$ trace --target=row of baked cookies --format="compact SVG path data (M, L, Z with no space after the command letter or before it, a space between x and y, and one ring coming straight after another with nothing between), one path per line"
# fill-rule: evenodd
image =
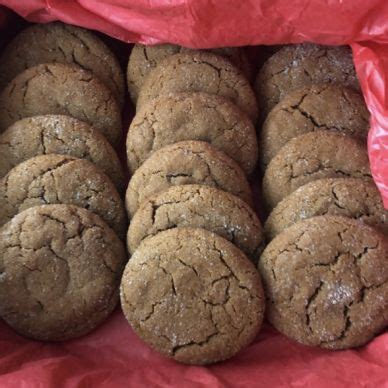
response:
M212 53L190 50L168 45L156 47L134 46L128 66L128 85L131 96L137 103L137 111L129 129L127 141L128 165L132 175L126 194L126 208L131 219L127 241L131 259L125 269L121 287L122 307L127 319L137 334L152 347L164 354L184 363L205 364L229 358L252 341L260 328L264 310L264 297L260 279L254 265L263 249L263 234L261 224L252 208L253 202L247 175L253 173L257 160L257 140L253 121L257 118L255 97L246 76L226 59ZM219 49L218 53L243 66L242 49Z
M109 141L117 145L121 136L120 97L122 102L124 89L120 87L121 72L113 55L106 46L90 33L81 29L56 23L29 27L15 38L0 57L1 78L0 113L0 264L2 275L0 281L0 317L20 333L39 340L64 340L84 335L100 324L117 306L120 280L127 256L123 240L127 227L126 215L121 195L125 185L123 171L116 153Z
M388 301L388 242L386 235L388 219L378 192L371 178L366 145L368 126L368 114L361 95L347 86L355 71L348 66L352 58L346 48L329 48L311 45L283 47L267 61L258 77L263 82L261 94L271 92L270 84L275 84L276 93L267 102L268 108L273 107L264 121L261 136L261 165L265 171L263 182L263 195L267 208L271 212L265 224L266 238L270 241L259 260L258 267L263 279L267 300L267 319L282 333L304 344L337 349L359 346L369 341L387 325L386 308ZM272 74L270 82L265 81L268 74ZM358 89L353 79L351 86ZM304 87L295 90L295 85ZM289 73L289 79L282 73ZM319 61L325 59L324 65Z

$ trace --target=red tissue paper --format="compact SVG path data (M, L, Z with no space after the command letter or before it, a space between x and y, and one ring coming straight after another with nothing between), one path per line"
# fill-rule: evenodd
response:
M223 0L0 0L0 5L6 6L31 22L46 22L57 20L97 30L124 41L151 44L167 42L200 48L265 44L297 43L307 41L323 44L348 44L352 47L355 65L371 118L368 146L372 173L388 209L388 1L381 0ZM383 333L366 346L359 349L333 352L305 347L287 339L266 325L252 345L231 360L207 367L184 366L159 356L136 337L125 321L121 311L116 311L110 319L97 330L83 338L60 344L39 343L20 337L4 324L0 322L0 387L240 387L388 387L388 333ZM7 16L0 8L0 27L6 28Z

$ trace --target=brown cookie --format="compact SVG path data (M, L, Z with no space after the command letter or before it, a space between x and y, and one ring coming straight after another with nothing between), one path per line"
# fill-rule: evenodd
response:
M63 154L89 160L95 164L110 177L120 192L123 192L126 183L122 167L115 151L102 134L86 123L68 116L60 115L43 115L23 119L16 122L0 135L0 153L2 157L0 161L0 178L2 177L18 164L32 157L44 154Z
M108 88L91 72L74 65L56 63L54 64L43 64L27 69L12 80L0 95L0 133L16 121L26 117L48 114L61 114L70 116L86 122L102 132L111 143L117 145L121 137L121 131L122 127L119 107L114 96Z
M109 48L96 36L88 30L57 22L52 23L32 25L21 32L10 42L0 56L0 91L14 78L28 68L45 63L59 63L76 64L86 70L92 71L112 92L123 107L125 90L124 77L118 61Z
M301 220L321 215L337 215L344 216L356 219L364 223L380 228L386 233L388 232L388 211L384 209L380 194L372 181L367 181L362 179L348 178L328 178L311 182L301 187L282 200L271 213L265 224L265 232L268 239L272 239L278 234L293 224Z
M359 85L352 58L351 48L344 46L324 46L308 43L294 45L289 45L282 48L269 58L259 71L255 84L256 93L260 103L261 114L264 118L275 105L289 93L294 90L314 84L327 83L333 83L345 85L359 90Z
M122 239L125 235L126 229L126 217L123 203L114 185L104 173L93 164L85 160L63 155L50 154L38 156L30 159L13 168L5 177L0 180L0 225L4 224L17 214L28 208L44 204L71 204L88 209L98 215L113 228Z
M264 169L270 161L289 140L304 133L326 129L366 139L369 128L369 114L362 96L356 91L341 85L322 84L310 86L291 92L274 107L266 118L261 131L260 140L261 150L260 154L261 164Z
M132 177L129 183L126 195L126 206L130 219L134 215L140 204L147 198L172 186L191 184L200 184L215 187L231 193L241 198L250 205L252 204L252 193L245 175L239 166L229 157L206 142L192 141L185 141L166 146L155 152L142 164Z
M155 236L144 241L132 256L125 269L121 285L121 303L125 316L134 330L146 343L159 352L180 362L191 364L208 364L230 358L246 346L254 339L262 324L264 309L264 297L260 278L253 265L241 251L224 238L203 229L177 228L161 232Z
M317 179L349 177L358 178L371 178L367 149L364 143L355 138L328 131L315 131L297 137L289 141L270 162L265 172L263 180L263 197L269 208L275 207L281 200L301 186Z
M234 103L250 117L253 122L257 121L258 111L256 98L248 81L242 73L233 65L227 60L211 53L194 51L190 53L173 55L162 60L150 73L146 79L140 92L137 104L137 109L152 99L164 94L179 92L203 92L222 96L230 100Z
M187 53L198 52L198 50L194 50L180 46L168 44L151 46L145 46L137 43L133 48L130 55L127 70L127 76L128 88L132 101L136 103L140 89L143 85L146 78L150 72L152 70L164 59L172 55L180 53ZM224 47L206 50L212 53L223 57L227 59L243 72L249 80L252 80L253 74L253 69L243 49L239 47Z
M256 165L258 154L256 131L250 119L235 105L223 97L202 93L175 93L177 94L163 95L154 99L143 105L137 113L130 126L127 139L127 152L129 169L132 173L155 151L165 146L179 141L190 140L201 140L209 142L216 148L224 152L238 163L244 170L248 174L252 173Z
M14 217L12 221L0 228L0 317L22 335L44 341L61 341L81 336L88 333L102 323L116 307L119 297L119 284L126 259L125 248L113 231L96 215L86 210L70 205L44 205L28 209Z
M253 262L257 262L259 256L263 248L264 238L260 221L252 209L241 199L229 193L212 187L199 185L184 185L172 187L151 197L142 203L132 219L128 232L128 249L131 254L136 250L142 241L155 235L161 231L177 227L188 227L203 228L215 233L232 242L246 254Z
M311 218L293 225L275 238L265 249L259 261L259 267L263 280L267 301L267 318L279 331L303 344L333 349L342 349L360 346L368 342L388 324L388 241L386 236L375 229L350 218L334 216L321 216Z

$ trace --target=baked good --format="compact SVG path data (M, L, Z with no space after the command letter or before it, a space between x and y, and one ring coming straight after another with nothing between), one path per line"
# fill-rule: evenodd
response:
M320 215L337 215L344 216L356 219L362 222L379 228L386 233L388 232L388 211L384 209L380 194L372 181L346 177L348 178L329 178L313 181L302 186L281 201L270 214L265 224L265 232L268 239L271 239L288 227L301 220Z
M172 55L180 53L189 53L198 51L176 45L167 44L151 46L146 46L139 44L135 44L131 52L128 63L127 74L128 89L132 100L136 103L139 92L146 78L152 69L153 69L164 59ZM252 80L253 74L253 69L243 49L239 47L224 47L205 50L223 57L227 59L243 72L249 80Z
M38 156L30 159L13 168L5 177L0 180L0 225L4 224L17 214L28 208L44 204L71 204L88 209L101 217L122 239L125 235L126 229L126 216L123 203L117 191L107 175L90 162L65 155L50 154Z
M259 261L259 269L263 280L267 302L267 318L277 330L303 344L333 349L345 349L363 345L369 341L388 324L387 308L388 304L388 241L386 236L375 229L350 218L334 216L318 216L295 224L282 232L266 247Z
M261 117L265 117L274 106L291 91L314 84L325 83L331 83L342 84L359 90L359 85L352 58L351 48L347 46L325 46L309 43L284 46L268 59L259 71L255 84L255 90L260 103Z
M275 207L281 200L301 186L317 179L349 177L360 178L371 178L367 150L364 143L355 138L328 131L320 130L299 136L289 141L270 162L265 172L263 180L263 197L269 208Z
M18 164L32 157L44 154L61 154L86 159L92 162L109 176L120 192L123 192L126 183L122 167L115 151L102 134L86 123L68 116L60 115L41 115L22 119L16 122L0 135L0 153L2 157L0 161L0 178Z
M158 193L172 186L190 184L200 184L215 187L231 193L241 198L250 205L252 204L252 194L246 176L239 166L230 158L207 143L196 141L185 141L166 146L155 152L146 160L134 174L129 183L126 195L126 205L129 217L132 218L141 203L150 196Z
M141 204L131 221L127 236L128 248L131 255L137 249L141 242L153 236L162 231L176 227L190 227L203 228L215 233L232 242L246 254L253 262L257 262L259 256L264 246L264 237L260 221L252 209L241 199L231 194L213 187L197 185L183 185L181 186L174 186L149 198Z
M260 278L253 265L240 250L228 241L217 235L203 229L176 228L171 230L164 231L149 239L145 240L132 256L125 269L121 285L121 303L125 316L136 333L151 347L165 355L187 364L206 364L223 360L231 357L250 343L255 337L261 327L264 310L264 298Z
M340 85L327 84L313 85L292 92L284 97L271 111L264 122L260 135L260 160L263 170L269 162L290 139L305 133L325 129L359 137L366 140L369 128L369 114L362 96L357 91Z
M127 152L129 169L133 173L149 156L153 152L169 144L186 140L201 140L209 142L218 149L224 152L238 163L244 170L248 174L252 173L256 165L258 154L256 131L250 119L235 105L228 100L220 96L203 93L177 93L175 94L163 95L144 104L136 114L129 128L127 139Z
M122 107L123 107L125 91L124 77L119 62L111 51L98 37L88 30L78 27L57 22L43 24L35 24L23 30L9 43L0 56L0 91L14 78L28 68L45 63L59 63L76 64L86 70L92 71L113 93Z
M121 131L122 127L119 107L113 94L92 72L85 70L76 65L55 63L51 64L43 64L27 69L12 80L0 95L0 133L16 121L26 117L48 114L61 114L70 116L86 122L102 132L111 144L117 145L121 137Z
M104 321L116 307L119 297L119 284L126 259L125 248L113 231L96 215L84 209L69 205L44 205L28 209L14 217L12 221L0 228L0 317L19 333L30 338L45 341L59 341L71 339L88 333Z
M258 115L257 101L253 91L248 81L242 73L233 65L227 60L219 56L206 52L194 52L172 55L161 61L150 73L146 79L139 94L137 105L137 110L148 101L160 95L178 92L202 92L219 95L229 99L234 103L250 117L254 123Z

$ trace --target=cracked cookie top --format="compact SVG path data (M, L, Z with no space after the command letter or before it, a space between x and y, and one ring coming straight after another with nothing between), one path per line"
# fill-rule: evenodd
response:
M256 93L260 103L261 112L264 118L275 105L291 91L314 84L327 83L341 84L358 90L360 89L354 66L350 47L344 46L325 46L308 43L284 46L267 60L260 70L256 79L255 86Z
M180 362L191 364L206 364L223 360L231 357L250 343L255 337L261 326L264 310L264 297L260 278L253 265L241 251L230 242L215 234L203 229L177 228L161 232L149 239L145 240L135 252L126 266L121 285L121 302L123 310L128 321L139 336L154 349Z
M301 135L289 141L270 162L265 172L263 180L263 197L269 209L275 207L281 200L301 186L312 181L324 178L337 178L350 177L367 179L371 178L368 155L366 146L360 139L329 131L321 130Z
M180 53L189 53L199 51L175 45L167 44L151 46L145 46L137 43L133 48L130 55L127 70L127 76L128 88L132 101L136 103L140 89L143 85L146 78L152 69L153 69L164 59L172 55ZM205 50L223 57L227 59L231 62L245 74L249 80L252 80L253 70L251 65L243 49L239 47L225 47Z
M369 128L369 114L362 96L357 91L340 85L320 84L297 90L289 94L272 109L265 121L261 130L260 139L260 154L261 164L264 169L281 148L290 140L295 137L308 132L325 129L359 137L366 140Z
M216 187L231 193L241 198L250 205L252 204L252 193L246 177L241 168L229 157L206 142L198 141L185 141L166 146L155 152L136 170L129 183L126 195L126 205L129 216L132 217L142 202L149 197L173 186L189 184L199 184Z
M74 158L66 155L49 154L32 158L14 167L0 182L0 226L9 221L13 216L28 208L44 204L71 204L88 209L97 214L114 229L120 237L124 238L126 230L126 217L124 205L115 187L108 177L92 163L86 160Z
M0 153L2 157L0 161L0 178L7 174L13 167L32 157L44 154L63 154L89 160L95 164L110 177L120 192L124 190L125 182L123 170L116 152L101 133L86 123L68 116L60 115L44 115L26 118L18 121L0 135Z
M270 214L265 224L265 233L268 239L272 239L278 234L291 225L301 220L320 215L340 215L356 219L362 222L379 228L385 232L388 232L388 211L384 209L381 197L373 181L353 178L328 178L314 181L302 186L281 201Z
M22 118L47 114L59 114L71 116L86 122L102 132L111 144L117 145L121 137L122 128L120 110L115 98L111 91L90 71L83 69L77 65L52 63L38 65L25 70L12 80L0 95L0 132L4 131L9 126Z
M230 100L234 103L250 117L253 122L256 122L258 115L257 101L249 82L243 74L233 65L228 60L213 54L205 52L192 52L183 54L176 54L166 58L159 63L150 73L146 79L140 92L137 104L137 110L148 101L161 95L177 92L203 92L222 96Z
M86 210L70 205L45 205L31 208L14 217L12 221L0 228L0 317L21 334L35 339L47 341L61 341L81 336L89 332L99 325L116 307L119 297L119 283L126 260L125 248L113 231L96 215Z
M253 262L257 262L259 256L263 248L264 239L260 221L252 209L241 199L231 194L213 187L198 185L184 185L172 187L151 197L142 203L131 221L128 233L128 246L130 253L133 253L143 240L152 236L162 231L176 227L190 227L203 228L218 234L233 243L243 251Z
M167 95L163 95L144 104L136 114L129 128L127 139L127 152L129 169L133 173L151 153L169 144L186 140L197 140L206 141L225 153L237 162L244 170L248 174L252 173L256 165L258 154L256 131L250 119L235 105L223 97L202 93L176 93Z
M388 324L388 242L386 236L375 229L350 218L334 216L319 216L295 224L278 235L265 249L259 261L259 270L262 276L267 302L267 318L280 332L306 345L335 349L342 349L360 346L368 342Z
M0 57L0 91L14 78L28 68L45 63L59 63L76 64L86 70L92 71L112 92L123 107L125 88L124 77L118 60L106 45L96 36L88 30L57 22L45 24L36 24L25 29L12 40L4 50Z

